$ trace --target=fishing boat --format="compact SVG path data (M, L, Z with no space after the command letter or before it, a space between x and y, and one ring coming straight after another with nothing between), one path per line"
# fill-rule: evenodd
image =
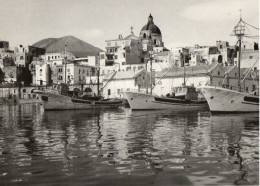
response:
M85 91L81 92L80 93L79 89L75 89L72 91L68 91L68 86L65 84L61 84L56 86L55 85L53 89L39 90L32 90L32 92L38 94L41 100L40 104L43 106L44 110L80 110L85 109L106 108L116 108L122 105L122 101L121 100L113 99L105 99L101 96L97 95L98 96L94 95L94 94L90 88L85 89Z
M56 85L53 85L51 89L41 90L35 90L37 89L32 90L32 93L37 93L40 98L41 102L40 103L44 109L45 110L78 110L83 109L106 108L116 108L122 106L123 104L122 100L116 99L104 99L101 95L103 88L100 92L99 87L99 77L100 71L98 66L97 83L97 94L94 93L91 88L87 87L84 91L77 88L76 87L73 91L69 91L69 86L65 83L60 84ZM65 66L66 64L66 57L65 59ZM65 78L66 76L66 69L65 71Z
M238 89L236 90L231 90L224 88L209 86L200 87L198 88L204 96L208 103L211 112L220 112L224 113L231 112L259 112L259 95L258 88L253 92L249 93L247 92L243 92L241 89L241 85L243 81L248 75L258 60L255 63L248 71L248 73L247 73L242 81L240 81L240 73L241 51L241 45L242 39L245 34L245 29L244 22L241 17L240 20L236 26L235 27L234 31L234 35L237 36L239 44L238 68Z
M183 90L183 93L185 90L185 94L180 95L176 96L172 93L164 97L151 94L142 93L138 92L124 92L124 94L127 99L131 109L134 110L147 110L168 109L178 109L191 110L195 110L205 108L207 108L207 104L206 100L200 100L195 98L198 98L198 92L197 92L195 87L189 86L185 86L181 87L178 87Z
M185 64L184 67L184 81L183 86L173 88L172 92L168 94L165 96L158 96L152 93L153 88L159 83L161 79L159 79L158 83L154 86L153 87L152 78L152 55L150 55L150 95L148 92L148 86L146 86L146 93L130 91L127 91L123 92L123 93L127 100L132 110L147 110L168 109L172 109L177 110L175 109L191 110L204 109L208 107L207 102L208 101L199 99L199 93L194 86L187 86L185 80ZM167 72L160 78L163 78L171 68L169 68Z

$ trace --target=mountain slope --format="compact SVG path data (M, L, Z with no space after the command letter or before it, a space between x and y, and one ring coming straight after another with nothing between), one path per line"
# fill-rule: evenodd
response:
M65 50L65 44L68 51L72 53L77 57L84 57L97 55L99 52L104 51L92 45L73 36L64 36L66 37L56 38L49 38L41 40L32 45L36 47L45 48L46 50L46 52L60 52Z

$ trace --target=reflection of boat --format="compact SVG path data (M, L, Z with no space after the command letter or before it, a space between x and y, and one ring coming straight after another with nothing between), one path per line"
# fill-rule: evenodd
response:
M252 95L246 92L242 92L241 89L241 85L244 79L248 76L250 71L252 71L252 67L256 64L257 60L254 65L250 68L242 81L240 81L240 65L242 53L241 50L241 45L242 39L245 34L245 22L244 22L241 17L240 20L236 26L235 25L234 33L238 38L239 43L238 74L238 90L231 90L223 88L211 86L199 87L199 89L203 94L209 105L210 111L213 112L259 112L259 99L258 88ZM258 96L254 95L253 94L258 94Z
M176 92L172 94L168 94L167 97L163 97L157 96L150 94L131 92L123 92L126 97L129 103L132 110L145 110L166 109L186 109L190 110L193 109L206 108L208 103L204 100L198 100L198 93L195 88L196 87L186 86L181 87L175 90L180 90L180 92Z
M102 96L97 96L92 93L90 88L86 89L86 91L82 92L81 93L78 89L74 89L74 91L68 91L68 86L64 84L62 84L56 87L58 88L56 89L49 90L49 89L43 91L41 90L33 90L34 93L36 93L41 96L40 97L41 101L41 105L43 106L44 110L56 110L83 109L104 108L111 108L118 107L122 105L122 101L121 100L113 99L105 99L104 100Z

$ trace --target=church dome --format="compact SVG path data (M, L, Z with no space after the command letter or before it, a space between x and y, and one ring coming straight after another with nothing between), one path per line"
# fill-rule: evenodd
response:
M153 18L151 14L150 15L148 18L148 22L145 26L144 24L143 28L140 30L143 31L149 30L152 34L156 34L161 35L161 31L160 30L153 22Z

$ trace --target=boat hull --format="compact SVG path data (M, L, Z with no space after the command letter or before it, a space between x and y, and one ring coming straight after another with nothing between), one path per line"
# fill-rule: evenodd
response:
M228 112L232 113L237 112L259 112L259 97L257 96L250 95L246 93L236 91L217 87L209 86L205 86L207 87L200 87L198 88L202 93L207 101L211 112L220 112L218 113Z
M176 99L170 98L160 97L152 95L142 93L130 92L124 92L124 94L132 110L150 110L173 109L177 110L180 109L191 110L195 110L203 108L207 108L207 103L205 102L197 102L193 101L193 102L185 100L181 101L180 99Z
M62 95L59 94L54 91L36 91L36 92L39 96L41 100L41 105L43 106L44 110L77 110L101 108L116 108L122 106L122 101L120 100L115 101L109 100L102 100L98 101L92 100L87 100L72 98L68 96Z

